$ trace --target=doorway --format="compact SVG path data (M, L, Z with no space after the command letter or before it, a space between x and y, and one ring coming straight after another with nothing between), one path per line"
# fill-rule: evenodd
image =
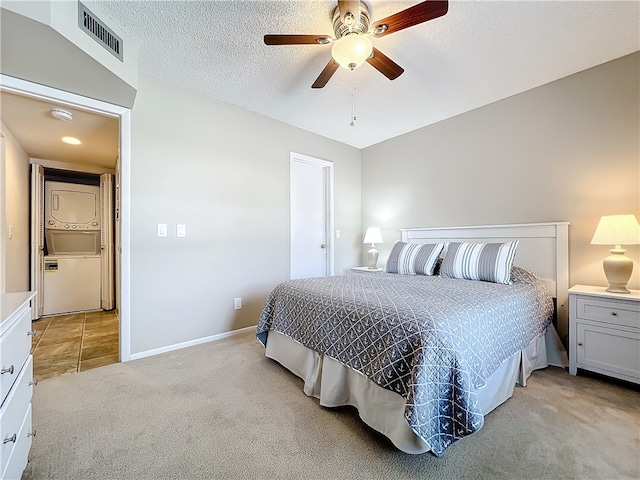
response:
M122 362L130 360L130 279L129 275L130 255L129 248L130 240L130 200L129 196L130 188L130 131L131 125L129 109L29 82L0 74L0 90L5 91L29 98L38 99L54 103L60 106L64 106L117 119L119 126L119 140L116 177L117 181L116 191L120 194L116 204L115 214L119 219L117 231L115 238L116 243L115 256L116 278L115 305L118 316L118 334L119 338L118 357ZM0 238L0 250L5 251L4 238ZM82 319L83 328L85 328L88 317Z
M334 272L333 261L333 163L323 160L291 152L290 160L290 279L331 276Z

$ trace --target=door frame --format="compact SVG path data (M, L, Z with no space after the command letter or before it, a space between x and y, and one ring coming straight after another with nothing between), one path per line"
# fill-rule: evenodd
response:
M131 109L38 84L5 75L0 73L0 89L11 93L56 103L106 116L119 118L119 140L120 196L120 279L119 331L120 361L125 362L131 360L130 323L130 219L131 146ZM4 249L4 236L0 240L2 244L0 251Z
M0 172L2 176L0 180L0 265L5 265L5 267L0 270L0 294L4 294L6 291L6 242L5 227L6 223L5 184L6 167L5 162L5 153L6 143L5 138L0 131Z
M293 218L291 204L293 197L293 167L294 163L302 163L322 168L323 172L325 204L324 206L325 219L326 259L326 270L327 276L334 276L334 237L333 233L334 229L334 163L329 161L294 152L290 152L290 172L289 229L289 277L292 278L292 273L293 261L292 254L293 250L292 245L292 226Z

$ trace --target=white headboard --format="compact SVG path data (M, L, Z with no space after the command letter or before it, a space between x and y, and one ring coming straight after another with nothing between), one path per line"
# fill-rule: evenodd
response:
M544 280L549 290L557 300L557 318L563 325L566 321L567 317L569 278L568 261L568 230L569 222L501 225L446 227L401 229L401 240L408 243L438 243L454 241L471 242L501 242L519 239L514 265L526 268L534 272Z

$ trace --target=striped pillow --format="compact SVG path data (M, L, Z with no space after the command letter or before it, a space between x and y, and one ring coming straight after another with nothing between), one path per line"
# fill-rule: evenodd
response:
M386 264L386 273L393 273L415 275L432 275L438 258L441 252L444 247L444 243L436 244L411 244L399 241L394 244Z
M486 281L495 283L508 284L512 283L510 279L511 270L516 251L518 240L505 243L466 243L450 242L440 270L440 275L444 277Z

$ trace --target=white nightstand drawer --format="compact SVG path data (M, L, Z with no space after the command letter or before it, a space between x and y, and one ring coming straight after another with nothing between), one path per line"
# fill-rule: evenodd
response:
M577 308L576 317L581 319L592 320L630 327L640 328L640 305L638 302L630 303L619 301L611 301L604 299L597 299L589 297L578 297L576 304Z
M17 377L30 352L31 347L32 337L27 333L31 332L31 313L30 309L25 309L22 313L17 321L13 324L2 338L0 349L0 368L5 372L0 375L0 405L2 404L6 396Z

